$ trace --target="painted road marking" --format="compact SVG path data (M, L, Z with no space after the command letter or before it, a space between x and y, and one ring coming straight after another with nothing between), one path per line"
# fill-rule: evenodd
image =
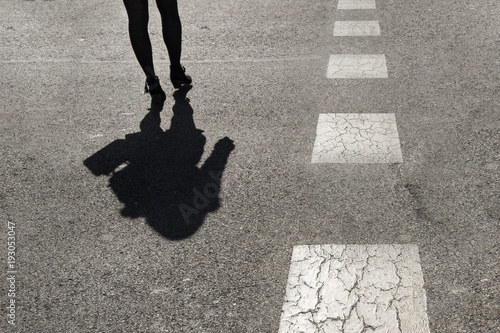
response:
M338 5L338 9L376 9L376 5L375 0L339 0Z
M381 34L380 30L380 26L378 21L336 21L334 25L334 36L378 36Z
M278 333L345 333L349 332L422 333L429 332L423 276L419 261L418 247L413 245L309 245L294 246L285 297Z
M313 149L312 158L311 163L402 163L402 155L395 117L395 114L341 114L329 113L319 115L317 127L317 133Z
M354 54L338 54L336 55L331 55L329 61L327 72L327 78L333 79L336 78L388 78L387 68L385 55L381 54L366 55Z

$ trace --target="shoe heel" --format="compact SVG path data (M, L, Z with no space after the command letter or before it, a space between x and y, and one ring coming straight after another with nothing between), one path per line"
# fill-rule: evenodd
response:
M166 95L164 91L162 90L158 77L155 77L155 82L151 83L153 84L148 84L147 79L145 84L144 93L149 93L151 97L154 104L162 104L166 99Z
M184 85L186 85L186 82L181 80L172 80L172 84L175 89L179 89L180 88Z
M170 78L174 88L178 89L184 86L188 86L191 85L192 80L190 76L185 74L185 68L182 66L170 66Z

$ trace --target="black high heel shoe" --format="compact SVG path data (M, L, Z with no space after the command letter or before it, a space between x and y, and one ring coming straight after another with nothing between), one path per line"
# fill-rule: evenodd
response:
M144 93L149 93L152 99L152 102L156 104L162 104L166 99L166 95L164 91L162 90L158 77L154 77L154 81L148 82L148 80L146 80L145 86Z
M185 86L190 85L192 81L191 77L185 74L185 69L182 65L176 66L172 66L171 64L170 69L170 78L173 85L175 89L181 88L181 87Z

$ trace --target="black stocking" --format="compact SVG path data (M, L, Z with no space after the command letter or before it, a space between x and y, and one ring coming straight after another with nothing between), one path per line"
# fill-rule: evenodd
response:
M148 23L149 19L148 6L148 0L124 0L124 2L127 12L129 20L129 34L133 50L140 65L149 81L153 80L155 77L152 52L152 48L148 32Z
M148 81L154 80L155 76L152 52L152 48L148 32L148 23L149 19L148 6L148 0L123 0L125 5L129 20L129 34L133 50L139 63L147 77ZM157 5L162 19L162 30L163 36L168 52L171 66L180 66L182 30L177 5L177 0L156 0Z
M171 65L175 67L180 66L182 36L182 29L177 4L177 0L156 0L157 6L160 12L162 23L162 28L163 38L167 48Z

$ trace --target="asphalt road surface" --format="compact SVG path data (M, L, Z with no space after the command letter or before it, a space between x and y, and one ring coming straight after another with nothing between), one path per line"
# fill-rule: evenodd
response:
M407 1L377 0L375 8L342 9L342 0L179 1L183 30L183 63L193 80L193 88L175 93L168 80L168 57L162 40L159 14L150 0L150 29L157 71L168 96L161 110L142 94L144 78L129 43L126 12L120 0L0 0L0 199L2 283L0 332L73 333L88 332L251 333L303 332L285 328L285 301L293 278L292 252L304 245L373 249L414 249L417 279L424 279L421 314L429 324L419 332L368 323L368 316L355 311L364 326L356 328L352 314L327 319L342 321L342 329L303 329L305 333L326 332L407 332L500 333L500 87L500 3L495 0ZM367 154L364 147L383 145L385 132L370 134L382 122L371 115L390 115L398 160L357 160L349 157L316 163L314 149L336 150L316 144L321 119L343 121L349 113L367 127L327 125L337 135L326 139L329 145L341 142L341 156L348 156L349 145L367 139L355 156ZM384 55L387 77L337 78L331 75L343 71L330 63L332 55ZM361 36L333 36L336 21L378 21L380 34ZM391 280L382 263L365 276L347 267L344 273L377 286L369 277ZM371 65L356 72L356 60L343 69L364 75L377 66ZM361 301L361 281L350 284ZM404 280L402 269L395 264L398 284ZM318 319L319 304L306 314ZM398 303L394 299L386 308L389 314ZM308 272L297 273L297 282Z

